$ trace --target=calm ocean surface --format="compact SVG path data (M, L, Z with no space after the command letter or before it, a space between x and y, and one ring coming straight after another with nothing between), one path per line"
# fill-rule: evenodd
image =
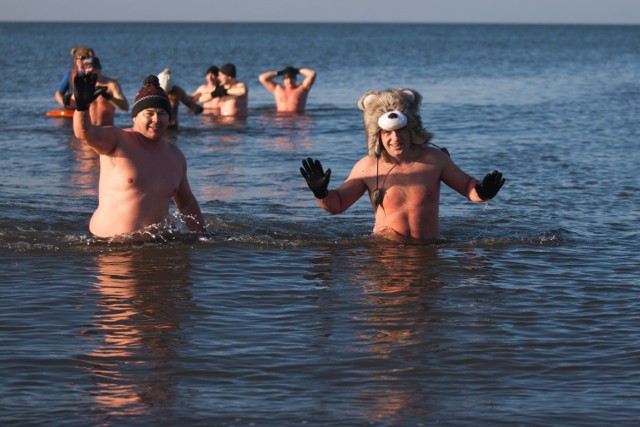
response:
M0 342L0 424L9 425L417 426L422 425L635 425L640 417L640 153L640 26L156 24L0 24ZM250 117L233 123L181 112L181 130L173 137L188 159L190 180L211 232L206 238L191 237L173 217L141 241L107 244L91 240L87 224L97 204L97 157L74 139L69 120L45 118L44 112L55 107L54 90L71 63L68 49L81 43L94 47L106 74L118 80L131 103L145 75L170 67L178 84L190 93L203 81L206 67L232 61L249 87ZM372 240L373 215L368 200L363 198L345 214L331 217L319 209L298 170L303 157L317 157L332 170L332 188L340 184L367 149L357 100L366 90L409 86L424 94L423 122L463 169L479 178L494 168L503 172L508 182L490 204L473 204L444 187L441 203L442 245L404 246ZM304 116L275 115L272 95L259 85L257 74L289 65L313 67L319 73ZM117 112L116 125L130 126L130 113Z

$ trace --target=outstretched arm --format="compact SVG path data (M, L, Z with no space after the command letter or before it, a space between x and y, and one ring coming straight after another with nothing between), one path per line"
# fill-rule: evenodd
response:
M302 161L303 166L300 171L314 195L319 206L326 211L332 214L338 214L343 212L351 206L363 195L367 188L363 180L357 177L356 170L357 164L352 171L348 179L336 190L328 190L328 185L330 180L331 168L325 172L319 160L315 160L308 158Z
M482 182L463 172L448 156L441 152L436 155L440 156L439 161L443 163L442 174L442 181L447 185L473 202L483 202L495 197L505 181L501 173L497 171L493 171L485 176Z
M187 94L182 88L178 86L174 86L174 90L176 90L179 100L192 111L196 114L199 114L203 112L203 107L199 105L189 96Z

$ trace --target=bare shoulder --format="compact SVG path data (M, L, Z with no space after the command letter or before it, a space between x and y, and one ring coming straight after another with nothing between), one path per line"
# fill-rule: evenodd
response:
M363 178L367 176L371 175L371 171L375 168L376 163L376 159L368 156L365 156L358 161L353 167L351 173L351 178Z
M109 85L115 85L119 86L119 84L117 80L113 78L107 76L103 76L104 79L106 84Z
M419 160L426 163L437 164L444 166L452 163L451 159L448 154L443 151L439 148L434 147L429 145L427 146L419 147Z

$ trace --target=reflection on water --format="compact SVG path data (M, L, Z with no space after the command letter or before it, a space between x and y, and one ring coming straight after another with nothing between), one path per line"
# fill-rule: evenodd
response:
M82 339L87 340L93 349L79 358L79 367L91 374L93 387L87 391L99 406L99 411L111 415L146 414L152 408L165 408L170 406L175 394L176 378L173 372L176 357L185 343L185 338L180 332L181 319L188 307L192 305L189 274L189 254L187 250L165 252L157 247L146 250L140 249L129 252L101 253L96 258L96 279L93 285L97 296L95 303L97 308L93 315L93 324L81 333Z
M438 249L434 246L400 246L379 242L370 252L369 267L361 271L356 277L356 283L361 283L369 309L361 313L363 326L358 339L368 351L370 356L386 368L374 373L367 382L367 387L362 390L358 399L366 403L364 417L370 422L383 420L401 424L403 419L423 415L431 412L428 392L416 381L410 380L417 370L431 355L414 350L435 348L429 333L429 324L434 321L431 311L431 302L439 290L444 286L434 266L438 265Z
M91 147L74 137L70 137L68 144L71 150L74 160L70 167L70 173L72 186L68 187L76 194L82 196L97 196L98 192L99 167L99 156Z
M315 127L315 123L313 117L308 114L286 113L281 113L273 111L264 111L256 117L257 122L260 128L265 128L264 135L256 138L258 142L277 152L290 153L296 150L309 151L313 148L313 142L311 138L311 133Z

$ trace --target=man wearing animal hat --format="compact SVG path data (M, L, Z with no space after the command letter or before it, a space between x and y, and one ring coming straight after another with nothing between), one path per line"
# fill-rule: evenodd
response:
M100 169L98 206L90 221L89 228L92 234L99 237L111 237L141 230L148 226L161 223L168 214L171 199L182 214L187 225L193 231L206 232L204 219L197 201L191 190L187 176L187 162L180 149L165 138L171 117L171 106L168 96L160 86L158 78L152 75L146 77L132 107L133 128L124 129L113 127L101 127L92 125L88 107L103 91L104 87L96 89L97 74L90 73L75 77L74 92L76 107L73 119L74 135L100 155Z
M480 181L463 172L451 159L445 151L431 146L430 141L433 136L423 128L419 112L422 97L417 91L408 89L366 92L358 102L358 106L364 113L364 122L369 154L356 163L349 176L341 186L334 190L328 190L331 169L324 170L319 160L308 158L302 162L301 172L321 208L334 215L343 212L355 203L366 191L370 197L375 216L374 235L401 242L433 242L439 238L439 214L440 182L444 183L473 202L487 201L496 195L505 181L500 172L494 171L488 174Z

